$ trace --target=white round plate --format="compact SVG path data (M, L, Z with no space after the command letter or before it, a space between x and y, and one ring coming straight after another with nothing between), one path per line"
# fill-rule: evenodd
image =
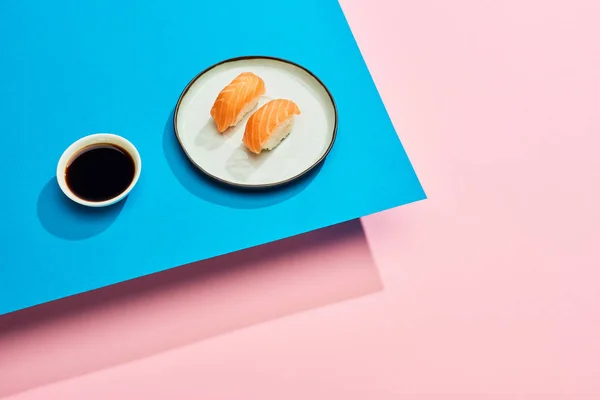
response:
M223 183L239 187L252 188L271 187L287 183L302 176L324 160L334 143L337 129L337 110L332 96L322 82L313 74L297 64L281 59L254 56L230 59L215 65L200 73L187 85L178 101L174 118L175 133L185 153L195 166L209 176ZM299 107L302 114L295 117L293 129L287 138L271 151L263 151L258 156L248 151L242 141L246 123L251 114L267 102L279 98L293 100ZM253 110L235 127L230 128L220 135L209 113L220 91L242 72L253 72L264 80L267 92L260 100L257 108Z

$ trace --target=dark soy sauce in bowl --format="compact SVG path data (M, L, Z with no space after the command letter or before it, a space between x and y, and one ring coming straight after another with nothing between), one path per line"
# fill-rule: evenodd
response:
M136 173L136 166L133 157L124 149L114 144L105 143L91 145L83 149L74 156L67 167L65 173L66 184L74 195L84 200L92 202L103 202L114 198L126 191L133 181Z

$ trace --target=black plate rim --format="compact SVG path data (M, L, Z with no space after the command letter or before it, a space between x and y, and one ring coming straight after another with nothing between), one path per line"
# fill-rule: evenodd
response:
M243 189L265 189L277 187L285 185L302 177L322 163L329 154L336 140L338 125L338 115L337 106L333 96L327 86L311 71L305 67L292 61L278 57L266 56L255 56L243 56L226 59L210 66L196 75L186 86L179 97L175 108L173 122L173 128L179 144L189 161L201 172L212 179L220 183L225 185ZM281 62L297 67L306 72L310 75L324 88L332 103L334 111L334 124L331 141L327 149L317 161L297 175L284 180L267 184L256 185L235 183L218 177L208 172L195 162L186 150L179 135L177 127L178 114L180 106L182 102L189 90L198 79L213 69L223 64L254 59L263 59Z

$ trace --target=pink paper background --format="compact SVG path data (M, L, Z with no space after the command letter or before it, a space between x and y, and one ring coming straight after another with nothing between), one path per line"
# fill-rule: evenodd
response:
M552 1L520 0L491 1L477 0L432 1L345 0L341 2L390 114L428 195L429 200L335 227L50 304L0 319L0 396L16 400L49 399L329 399L600 399L600 2L593 0Z

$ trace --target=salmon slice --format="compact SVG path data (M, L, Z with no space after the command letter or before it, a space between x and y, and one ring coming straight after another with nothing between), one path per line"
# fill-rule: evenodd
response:
M252 153L259 154L263 149L271 150L277 146L291 131L294 120L294 116L301 114L299 107L292 100L276 99L267 103L260 108L248 119L243 138L243 142Z
M244 72L238 76L219 93L210 112L211 117L215 120L218 132L222 133L232 126L236 126L244 117L250 111L255 108L260 97L265 94L266 90L264 82L260 77L250 72Z

